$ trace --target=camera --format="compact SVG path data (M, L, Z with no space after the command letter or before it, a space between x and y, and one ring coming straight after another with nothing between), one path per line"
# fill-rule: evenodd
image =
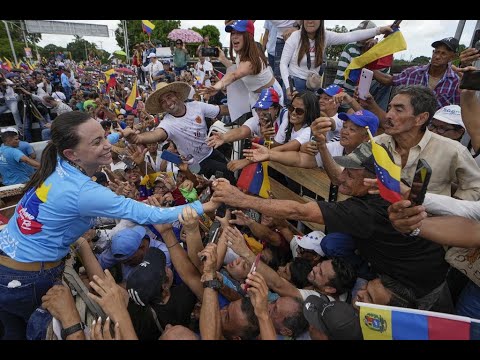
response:
M201 49L201 53L202 57L218 57L219 55L219 49L214 47L204 48L206 47L202 48Z

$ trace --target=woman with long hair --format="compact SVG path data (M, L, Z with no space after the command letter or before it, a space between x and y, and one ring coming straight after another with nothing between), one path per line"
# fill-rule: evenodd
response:
M8 224L0 233L0 319L5 329L4 339L25 339L26 324L31 314L41 303L41 298L55 282L60 280L64 266L63 260L69 251L69 247L93 225L96 217L127 219L140 224L169 223L175 221L184 207L158 208L117 195L108 188L94 182L91 178L100 166L111 164L111 145L106 138L102 126L87 113L74 111L60 115L53 121L51 129L51 140L43 152L40 167L25 186L25 192ZM215 209L213 203L202 204L197 201L190 204L200 214Z
M275 79L272 69L268 66L268 62L262 50L256 44L254 40L254 23L250 20L237 20L226 26L225 31L231 33L230 42L230 58L235 60L236 67L235 71L228 73L222 77L222 79L203 91L212 95L225 88L235 81L240 79L245 85L249 92L249 97L250 107L253 107L258 99L261 90L273 86L280 96L280 103L283 107L283 93L280 85ZM219 48L219 60L228 68L234 63L227 59L223 51ZM236 59L233 54L234 50L237 55Z
M288 80L289 76L293 77L294 87L298 91L307 89L307 80L309 76L320 76L323 74L322 69L322 64L326 61L325 56L325 50L328 46L349 43L368 39L381 34L388 34L392 32L391 26L386 26L344 33L338 33L331 31L325 30L324 24L324 20L303 20L301 29L292 33L285 43L280 63L280 68L282 79L286 89L287 98L291 99L293 93ZM319 88L309 88L316 91ZM317 85L321 88L321 82Z

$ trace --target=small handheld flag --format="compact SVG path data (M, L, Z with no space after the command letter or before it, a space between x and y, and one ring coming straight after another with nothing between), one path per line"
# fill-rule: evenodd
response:
M142 20L142 30L150 36L155 27L155 25L151 22L148 20Z
M402 200L400 189L401 168L392 161L385 148L375 142L368 126L366 127L372 146L372 152L374 159L374 165L377 178L377 182L381 197L387 201L393 203Z

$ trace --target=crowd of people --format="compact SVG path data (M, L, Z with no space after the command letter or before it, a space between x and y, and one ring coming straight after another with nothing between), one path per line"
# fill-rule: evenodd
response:
M135 44L131 65L118 65L116 78L94 58L82 63L59 57L38 63L33 70L0 75L0 113L10 109L17 126L1 129L0 174L3 185L24 184L23 193L9 222L0 232L0 339L231 340L363 340L357 302L434 311L480 319L479 253L480 222L480 102L473 89L459 89L460 80L480 57L480 51L470 47L458 54L458 40L450 37L433 42L431 63L390 74L390 68L376 70L367 99L358 98L357 84L343 77L348 64L377 43L376 37L397 31L391 26L378 26L366 19L349 33L336 33L325 29L323 20L265 20L266 33L262 44L255 42L253 20L225 20L225 31L230 33L230 54L218 48L218 60L228 69L225 75L216 70L203 50L210 47L208 37L197 48L198 63L188 69L189 54L182 40L175 41L171 60L160 59L152 42ZM242 171L251 164L268 161L299 168L322 168L346 201L298 201L257 196L235 186ZM379 195L371 140L381 144L401 170L401 200L392 204ZM71 291L62 276L67 258L74 258L74 266L88 290L88 298L107 315L85 325ZM408 199L419 159L428 162L432 172L424 202L415 206ZM322 85L327 46L345 44L334 83ZM31 146L33 121L40 124L42 140L49 141L38 159ZM241 122L228 118L241 94L248 111ZM271 169L269 176L303 195L298 183ZM241 158L230 160L228 143L243 141ZM216 120L237 125L225 132L208 132ZM324 225L328 232L307 230L301 221ZM461 68L451 65L459 57Z

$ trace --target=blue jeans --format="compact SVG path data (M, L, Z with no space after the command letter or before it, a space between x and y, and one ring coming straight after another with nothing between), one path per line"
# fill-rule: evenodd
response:
M268 54L268 63L269 65L272 69L273 71L275 64L275 57L274 53L272 56L272 54Z
M477 319L480 319L480 287L471 281L469 281L462 291L458 299L456 307L456 314L458 315L465 316Z
M282 38L277 38L276 42L275 53L275 57L274 59L275 61L273 69L275 77L281 86L283 83L281 76L280 69L280 62L285 42Z
M0 106L0 114L4 113L8 108L11 112L15 121L15 123L19 132L21 136L19 137L22 137L24 132L23 127L23 125L19 109L18 108L18 100L6 100L4 105Z
M21 340L26 338L26 325L31 315L35 310L42 303L41 299L54 284L60 281L64 267L63 263L51 269L35 272L14 270L4 266L0 265L0 321L2 322L5 332L3 340Z
M49 140L51 139L51 129L49 128L43 128L41 132L41 135L42 141Z

